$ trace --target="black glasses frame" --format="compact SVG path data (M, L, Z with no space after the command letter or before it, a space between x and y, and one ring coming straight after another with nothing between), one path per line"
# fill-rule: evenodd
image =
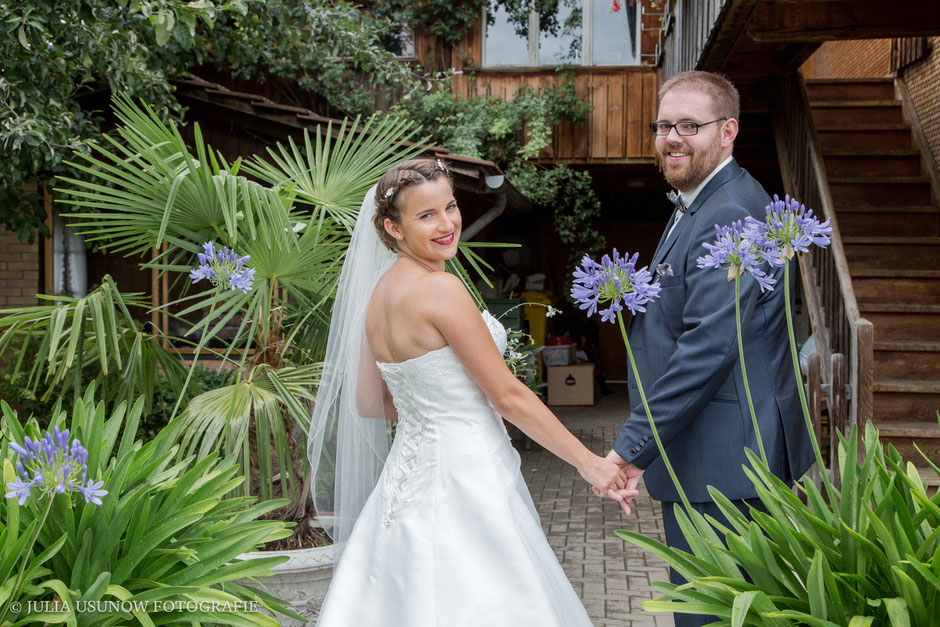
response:
M648 124L653 135L666 136L670 134L673 128L674 128L679 136L692 136L697 134L700 127L727 119L725 116L711 121L703 123L685 121L674 123L670 123L663 121L653 121ZM666 125L667 128L666 132L656 132L657 125ZM680 129L680 125L688 128L692 132L684 132Z

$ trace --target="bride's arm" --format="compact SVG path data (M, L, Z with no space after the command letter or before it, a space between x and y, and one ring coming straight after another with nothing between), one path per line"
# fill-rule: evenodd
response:
M374 356L364 341L360 356L357 382L356 399L357 410L360 416L366 418L383 418L397 421L397 411L392 401L392 397L388 388L381 376L375 362Z
M425 277L417 304L422 317L426 317L442 334L470 375L484 392L499 414L518 427L534 440L560 458L576 467L581 475L594 486L602 490L625 486L625 481L615 464L592 453L572 434L565 428L555 416L530 389L515 377L506 365L486 325L468 293L458 278L447 273L434 273Z

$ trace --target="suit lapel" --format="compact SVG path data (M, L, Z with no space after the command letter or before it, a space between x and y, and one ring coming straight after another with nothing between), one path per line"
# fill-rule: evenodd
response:
M742 170L733 159L714 176L697 196L687 211L687 215L683 217L669 235L665 238L665 233L668 233L668 227L664 233L664 239L661 239L650 265L654 269L665 257L688 226L691 217L704 203L713 192L739 174ZM670 225L675 218L675 212L673 212Z
M667 238L667 233L669 232L669 228L675 220L676 213L678 212L678 208L675 208L671 215L667 224L667 228L663 232L654 253L653 258L654 259L658 258L661 250Z

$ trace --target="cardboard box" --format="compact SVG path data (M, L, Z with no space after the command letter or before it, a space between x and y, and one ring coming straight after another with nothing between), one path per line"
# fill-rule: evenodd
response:
M552 406L581 405L594 405L594 386L593 377L594 365L589 363L564 366L551 366L547 368L548 394L548 404Z
M545 346L541 352L544 366L567 366L575 363L576 344L565 344L565 345L549 346Z

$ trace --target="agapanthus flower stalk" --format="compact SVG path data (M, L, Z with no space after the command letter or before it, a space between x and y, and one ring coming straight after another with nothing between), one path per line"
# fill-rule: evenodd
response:
M763 258L772 266L781 267L798 252L809 252L809 246L827 247L829 243L832 230L828 219L821 223L802 203L786 194L784 201L774 194L774 200L765 207L766 215L763 222L747 216L745 230L747 239L762 251Z
M233 250L223 246L221 250L216 249L215 242L205 242L203 245L204 253L197 253L199 265L190 272L190 277L193 284L205 279L209 280L213 285L222 289L240 290L245 294L252 288L255 270L244 265L251 257L247 255L239 257Z
M805 423L808 430L819 470L830 496L834 496L834 490L828 478L808 407L795 339L790 298L789 262L794 258L797 252L809 252L809 247L813 245L823 248L829 245L832 229L828 219L822 222L800 202L786 194L783 201L775 194L773 201L765 207L765 218L763 222L749 216L745 220L744 228L736 227L742 241L748 242L749 251L756 252L760 261L765 261L771 266L784 268L784 301L791 356ZM698 261L707 263L713 267L720 267L704 257ZM738 324L739 348L741 344L740 319ZM736 312L739 311L739 299L736 294ZM743 348L741 358L743 370Z
M239 290L245 293L252 289L255 270L244 265L251 257L247 255L239 257L233 250L223 246L221 250L217 249L214 242L204 242L203 247L204 252L196 254L200 264L189 273L193 284L205 279L209 280L216 289L210 307L209 313L204 322L204 328L194 354L193 360L171 415L171 419L175 417L187 390L202 349L209 334L209 326L213 318L220 291L228 289Z
M605 255L598 263L585 254L581 267L575 269L571 295L581 309L588 311L588 316L600 312L603 320L618 323L638 389L653 435L667 470L687 511L694 511L678 479L658 432L649 407L623 321L622 312L625 307L635 315L646 311L644 305L654 300L661 291L660 285L653 281L647 267L636 270L637 255L620 257L615 248L611 256ZM606 309L598 310L598 305L609 305Z
M638 253L629 258L620 256L615 247L611 256L605 254L600 262L596 262L587 255L583 257L581 267L575 269L571 294L582 310L586 310L589 317L598 311L598 305L610 304L607 308L599 311L603 321L614 323L615 315L626 307L634 314L646 311L645 305L659 295L661 288L658 283L653 282L651 274L646 267L636 270Z
M715 225L717 236L714 243L702 243L710 253L697 259L698 268L728 269L728 281L735 280L735 310L736 328L739 359L750 414L762 460L768 462L759 427L748 381L742 338L742 325L740 307L740 282L743 274L748 273L756 279L762 292L766 290L773 290L775 279L767 275L760 267L763 261L762 250L756 243L747 237L740 220L726 226Z
M78 439L69 442L70 430L59 431L58 427L54 427L52 432L47 432L42 439L35 441L26 436L23 445L9 443L10 448L20 456L16 463L17 476L13 482L8 482L6 486L9 491L4 495L8 498L17 498L20 506L26 502L35 488L40 496L68 493L78 490L84 497L86 501L101 504L100 497L106 495L108 491L100 489L103 484L87 480L87 452Z
M17 498L20 506L24 505L32 495L32 489L36 490L37 498L45 498L45 506L23 555L23 561L7 598L10 602L15 599L34 545L51 509L56 494L70 494L74 491L80 492L87 503L102 504L101 497L107 495L108 491L103 489L103 481L96 482L87 478L87 452L78 439L70 440L70 430L61 431L55 426L52 431L35 441L26 435L22 445L10 442L9 447L20 457L16 462L17 475L14 481L6 483L6 498ZM3 624L10 607L10 603L4 603L0 608L0 624Z
M760 268L763 261L764 250L753 240L748 238L740 220L734 222L729 226L723 226L715 225L717 236L714 243L702 243L710 254L697 258L698 268L706 268L727 269L729 282L738 278L744 273L751 274L757 281L762 291L772 290L776 281Z
M789 278L789 263L797 252L808 252L811 245L823 248L829 245L832 231L829 219L821 222L799 201L786 195L784 201L774 194L774 200L765 207L766 214L764 223L748 216L746 229L748 237L763 250L763 256L769 264L784 268L785 311L792 361L804 418L810 437L820 475L830 494L834 496L834 490L828 478L808 407L796 345L790 301Z

